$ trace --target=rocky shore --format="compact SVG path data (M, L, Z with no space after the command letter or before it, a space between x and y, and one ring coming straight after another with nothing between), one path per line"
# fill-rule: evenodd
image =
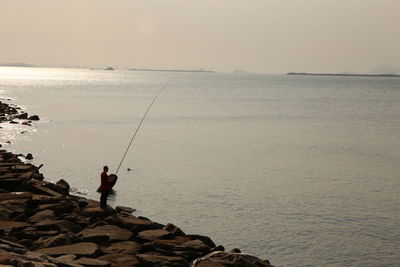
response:
M100 209L100 202L69 194L70 185L62 179L56 183L46 182L38 167L24 161L26 156L14 154L0 149L0 266L54 266L71 267L88 266L92 267L119 266L191 266L195 267L252 266L266 267L272 265L267 261L242 253L237 249L225 253L223 246L217 246L209 237L185 233L172 223L164 225L140 216L133 216L134 209L128 207L118 206L114 208ZM0 102L0 122L5 123L13 122L29 125L37 116L32 118L18 108Z

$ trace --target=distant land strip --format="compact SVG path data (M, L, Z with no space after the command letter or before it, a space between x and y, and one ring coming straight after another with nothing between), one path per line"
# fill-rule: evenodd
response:
M23 63L0 63L0 66L7 67L38 67L36 66L31 64Z
M394 74L339 74L321 73L304 73L290 72L286 74L289 75L296 75L319 76L347 76L366 77L400 77L400 75Z
M172 69L155 69L137 68L131 68L128 70L133 71L151 71L168 72L200 72L211 73L215 73L215 71L209 70L201 70L203 69L197 70L190 70Z

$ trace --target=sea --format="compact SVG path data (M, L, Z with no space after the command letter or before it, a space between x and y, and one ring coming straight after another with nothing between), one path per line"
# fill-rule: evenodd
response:
M111 173L115 172L134 133L149 106L160 89L165 86L149 111L120 168L114 194L108 199L111 206L129 206L137 209L136 214L164 224L171 223L181 228L184 232L209 236L228 250L234 248L270 261L277 266L399 266L400 256L400 77L334 77L273 75L241 73L162 72L117 70L113 71L81 69L0 67L0 101L18 105L31 115L36 114L42 119L31 127L2 123L0 131L3 148L18 153L33 153L35 165L44 164L41 170L48 181L67 180L76 194L93 199L99 199L98 189L102 167L108 165Z

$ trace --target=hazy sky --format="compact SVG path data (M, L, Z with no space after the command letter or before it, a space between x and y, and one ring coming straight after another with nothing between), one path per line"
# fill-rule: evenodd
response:
M40 65L70 65L163 68L211 68L218 71L231 71L237 69L267 73L282 73L290 71L329 72L340 72L344 71L367 72L379 66L388 64L400 69L400 0L139 0L0 0L0 62L25 62Z

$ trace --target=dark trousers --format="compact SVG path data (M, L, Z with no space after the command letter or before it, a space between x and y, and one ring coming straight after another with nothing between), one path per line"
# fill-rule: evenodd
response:
M102 190L100 200L100 204L101 208L106 208L107 206L107 200L109 193L109 191L107 190Z

